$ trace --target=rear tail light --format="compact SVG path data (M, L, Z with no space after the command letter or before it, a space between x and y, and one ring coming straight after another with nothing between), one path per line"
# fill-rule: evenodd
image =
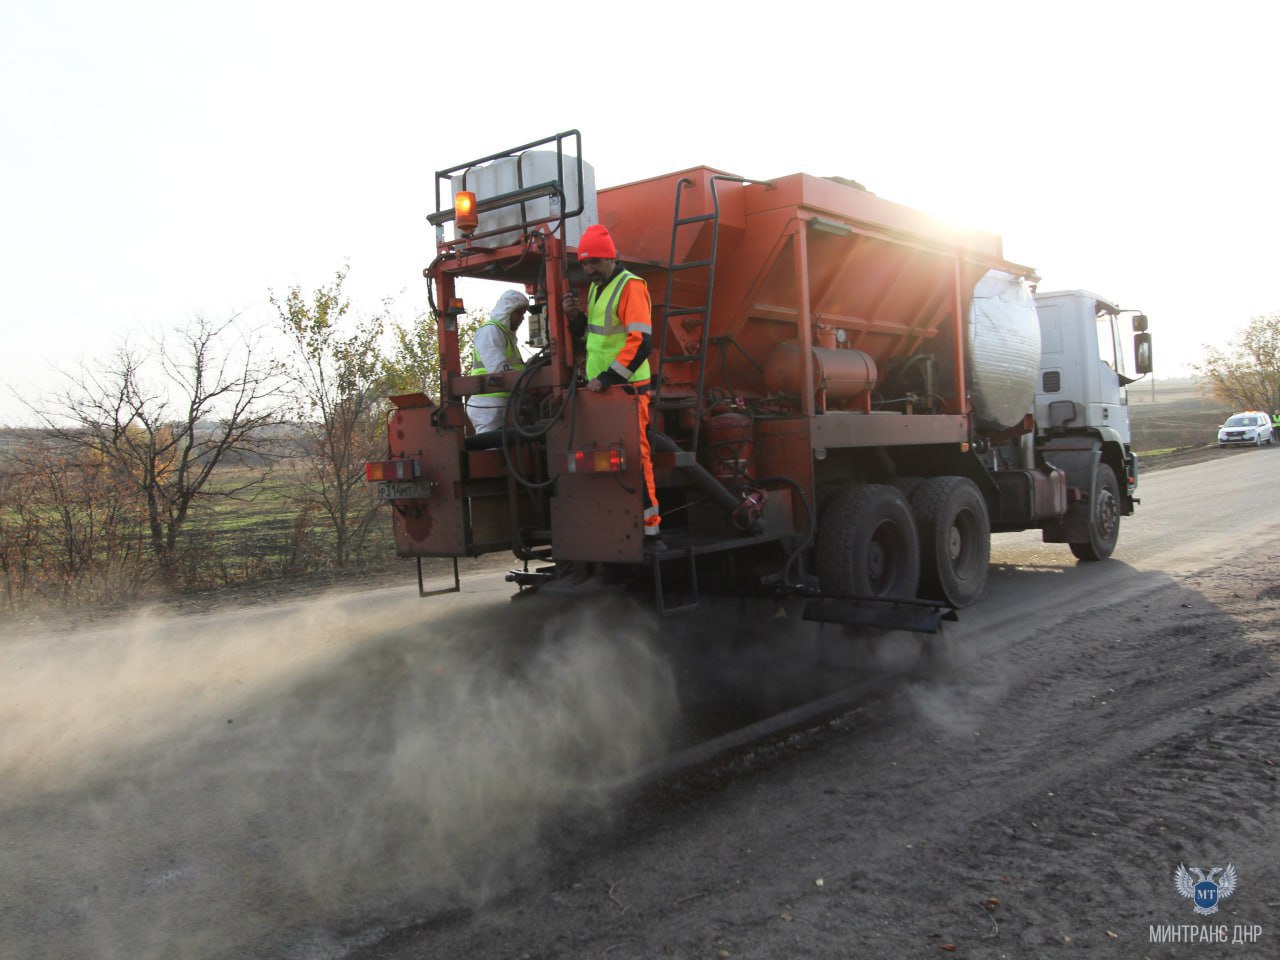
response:
M566 456L565 473L583 473L624 472L626 464L624 451L619 446L600 449L571 451Z
M419 461L407 459L397 459L384 461L368 461L365 466L367 482L400 481L411 480L420 476Z

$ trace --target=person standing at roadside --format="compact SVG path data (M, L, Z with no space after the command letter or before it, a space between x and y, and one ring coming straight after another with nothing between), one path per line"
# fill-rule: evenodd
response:
M508 290L501 295L491 312L489 319L475 331L472 347L472 363L469 375L476 376L505 371L524 369L524 362L516 341L515 335L521 325L528 308L528 299L518 291ZM466 403L466 411L476 433L501 429L504 425L506 409L510 394L506 390L470 396Z
M586 336L586 388L594 393L616 388L635 398L639 427L645 544L661 547L661 522L649 441L651 373L648 360L652 347L652 319L650 295L645 281L621 267L612 237L604 225L593 224L584 231L577 247L578 260L590 283L585 313L576 294L571 289L562 300L574 339Z

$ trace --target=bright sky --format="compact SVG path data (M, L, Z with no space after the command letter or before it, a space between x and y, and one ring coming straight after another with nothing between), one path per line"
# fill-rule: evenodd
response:
M433 170L575 127L601 187L703 163L759 179L799 172L855 178L876 193L963 225L1001 233L1007 257L1039 268L1045 289L1085 288L1150 314L1159 376L1181 375L1205 342L1223 344L1254 315L1280 311L1280 186L1274 45L1280 18L1268 4L1222 0L1208 6L1147 2L893 2L700 4L659 0L638 5L468 0L464 3L227 0L208 6L146 0L12 1L0 8L0 383L0 424L30 420L13 393L36 398L55 383L52 371L108 352L124 338L181 325L196 314L272 321L267 291L322 284L347 260L354 306L372 311L388 296L406 321L425 306L421 270L432 258Z

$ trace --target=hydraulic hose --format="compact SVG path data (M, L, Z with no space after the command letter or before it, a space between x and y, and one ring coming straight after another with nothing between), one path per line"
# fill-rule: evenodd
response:
M759 486L764 487L771 485L783 485L791 487L804 508L806 516L806 532L803 540L796 546L788 557L783 572L784 582L788 584L795 582L792 573L793 568L805 550L814 544L816 532L816 520L813 509L802 487L792 477L778 476L758 481Z

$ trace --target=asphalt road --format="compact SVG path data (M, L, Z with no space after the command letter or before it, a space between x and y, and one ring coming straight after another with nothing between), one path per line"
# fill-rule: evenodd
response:
M0 646L0 957L770 957L886 956L1059 957L1085 949L1109 957L1209 956L1206 946L1152 942L1167 924L1205 925L1171 884L1175 866L1237 867L1240 886L1215 919L1262 936L1211 955L1276 957L1280 887L1277 799L1280 585L1280 450L1261 449L1143 477L1139 513L1125 520L1114 560L1085 565L1033 534L996 536L988 595L946 631L957 660L953 673L921 679L914 642L894 635L857 649L809 625L763 620L671 629L608 604L569 612L510 602L499 576L471 578L462 596L419 601L412 586L176 619L154 614L86 632L11 635ZM897 677L884 692L845 715L635 796L611 788L662 755L684 720L688 645L705 647L704 672L757 707L782 704L818 676L830 686L868 668Z
M992 549L993 569L987 592L978 607L964 611L959 635L969 630L985 631L998 624L1016 622L1048 604L1078 605L1083 597L1109 603L1123 590L1139 588L1159 577L1176 578L1228 560L1235 563L1252 542L1265 542L1280 534L1280 498L1275 495L1280 478L1280 447L1226 451L1215 459L1185 467L1142 475L1137 493L1142 502L1132 516L1123 518L1120 539L1112 559L1124 568L1116 571L1116 563L1078 564L1064 545L1043 543L1038 532L995 535ZM1059 584L1058 578L1070 572L1070 584Z

